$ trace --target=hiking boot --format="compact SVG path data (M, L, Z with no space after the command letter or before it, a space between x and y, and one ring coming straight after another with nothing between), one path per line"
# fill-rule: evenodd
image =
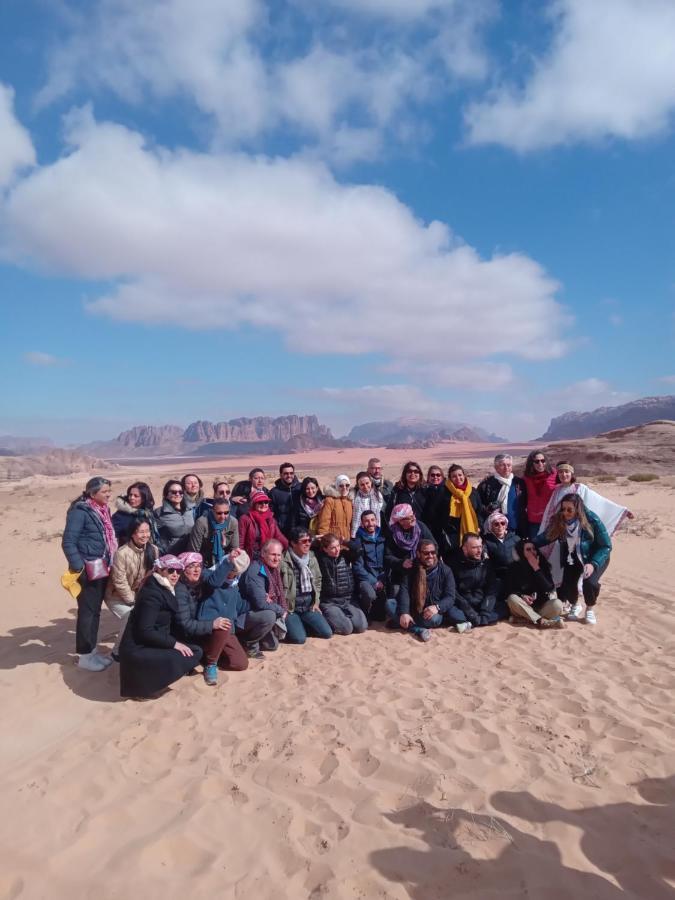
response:
M218 668L216 663L211 663L204 666L204 680L207 685L212 686L216 686L218 681Z

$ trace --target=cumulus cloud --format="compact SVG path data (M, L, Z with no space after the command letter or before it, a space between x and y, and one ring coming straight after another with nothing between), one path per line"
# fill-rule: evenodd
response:
M17 119L14 112L14 90L8 86L0 84L0 133L3 137L0 141L0 188L8 184L19 170L35 164L35 151L29 133Z
M556 0L549 7L555 32L549 51L534 62L532 71L524 87L509 83L499 85L490 97L471 105L466 112L469 141L474 144L498 143L519 151L535 150L573 141L595 141L609 137L636 139L661 133L670 124L675 106L675 4L669 0Z
M34 170L9 193L4 213L5 252L15 261L35 262L76 277L112 281L113 288L90 302L90 311L121 320L209 329L247 325L275 331L292 350L379 355L387 348L387 361L420 365L460 366L498 354L540 361L562 355L568 316L556 300L557 284L538 263L520 252L483 258L441 222L422 223L389 191L382 187L339 183L323 165L304 159L274 159L233 154L209 155L146 146L141 135L115 124L97 124L86 109L70 117L68 136L72 152L53 163ZM479 339L457 340L456 323L468 317L481 322ZM488 369L503 380L506 369ZM335 329L336 317L350 327Z
M32 365L44 367L50 367L62 365L66 361L51 354L40 351L29 351L23 354L24 361Z

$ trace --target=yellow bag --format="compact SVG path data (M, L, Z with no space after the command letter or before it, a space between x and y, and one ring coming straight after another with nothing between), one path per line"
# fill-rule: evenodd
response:
M67 570L61 577L61 586L70 593L73 599L77 599L82 589L79 579L81 572L74 572Z

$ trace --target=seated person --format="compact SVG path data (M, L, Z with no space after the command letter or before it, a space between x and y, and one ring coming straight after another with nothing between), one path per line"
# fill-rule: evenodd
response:
M563 605L556 595L549 563L541 554L531 540L521 540L516 547L518 559L510 564L507 578L508 594L506 601L513 618L524 619L543 628L564 628L561 616Z
M319 600L321 592L322 578L318 562L311 548L313 538L307 528L297 526L291 529L289 546L282 557L281 566L281 575L288 607L288 614L285 621L287 630L286 642L296 644L304 644L308 635L326 639L332 637L331 627L321 612Z
M198 644L186 643L179 639L180 631L177 621L178 606L175 594L175 589L184 565L176 556L164 555L155 561L152 575L139 590L119 647L120 675L120 692L122 697L147 699L159 693L194 668L201 661L202 651Z
M367 631L368 623L365 614L354 602L354 581L347 550L343 551L340 538L333 534L325 534L320 541L320 548L317 555L322 577L320 602L323 613L335 634L346 635Z
M384 603L386 599L385 554L385 540L379 527L374 513L366 510L361 514L361 525L351 543L354 559L352 570L356 583L360 606L368 619L382 620L385 616Z
M232 513L237 519L249 511L249 500L252 493L261 492L265 493L269 496L269 492L265 485L265 471L259 467L255 467L249 473L248 481L241 481L236 483L231 494Z
M280 566L284 548L279 540L269 539L262 545L260 559L253 560L239 581L239 589L242 596L249 604L248 618L252 621L259 621L267 627L265 634L256 640L249 640L248 653L250 658L263 659L261 650L274 651L278 648L279 642L274 630L279 620L284 621L288 613L288 606L281 576Z
M410 504L405 503L394 506L390 513L389 524L389 533L386 538L385 559L389 597L396 599L403 579L413 565L420 540L433 540L433 536L427 526L418 520Z
M429 629L439 627L444 623L446 615L455 603L455 583L451 569L439 559L437 544L432 540L424 539L419 542L415 563L402 582L397 601L391 599L387 601L389 615L392 620L397 621L400 627L419 637L423 641L428 641L432 635Z
M477 489L483 510L485 516L491 512L498 509L507 516L510 530L522 537L527 536L527 525L525 513L527 505L527 488L524 480L513 473L513 459L510 454L500 453L494 457L494 465L495 473L482 480Z
M237 520L230 513L230 501L225 498L216 498L213 502L212 507L203 515L197 519L188 539L188 551L201 554L205 568L210 568L215 565L219 565L232 550L239 548L239 528Z
M495 510L487 518L484 525L484 549L494 568L498 583L498 598L505 599L508 588L507 583L507 574L509 567L516 559L516 547L521 539L513 532L508 530L508 518L499 510Z
M455 578L456 596L455 605L448 612L448 618L460 633L467 631L472 627L496 624L500 617L505 618L506 610L497 608L497 581L492 563L483 558L483 544L480 535L470 532L464 536L461 548L462 552L453 565L453 573Z
M281 531L270 508L270 498L263 492L255 492L250 496L248 512L239 515L238 525L240 545L253 560L260 557L261 547L270 540L276 540L280 542L284 551L288 546L288 541L286 537Z

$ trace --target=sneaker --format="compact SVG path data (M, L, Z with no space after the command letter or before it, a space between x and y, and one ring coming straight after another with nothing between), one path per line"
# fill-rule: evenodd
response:
M95 654L98 659L103 662L103 663L106 668L111 665L114 661L111 655L106 655L96 652Z
M247 657L250 659L257 659L259 660L264 659L264 655L258 647L256 647L247 649Z
M572 605L567 616L568 620L573 620L575 621L580 619L582 610L581 608L581 604L577 603Z
M79 654L78 667L90 671L100 672L106 669L109 663L104 660L106 659L95 652L93 652L86 654ZM108 662L112 663L111 658Z
M596 615L593 609L587 608L586 611L585 620L586 624L593 625L597 625L597 620Z
M424 628L420 628L416 635L420 641L424 642L428 642L431 638L431 630Z
M468 632L473 628L471 622L464 622L458 624L454 626L455 630L460 634Z
M210 686L216 686L218 681L218 668L216 663L213 663L204 665L204 679L206 684Z

